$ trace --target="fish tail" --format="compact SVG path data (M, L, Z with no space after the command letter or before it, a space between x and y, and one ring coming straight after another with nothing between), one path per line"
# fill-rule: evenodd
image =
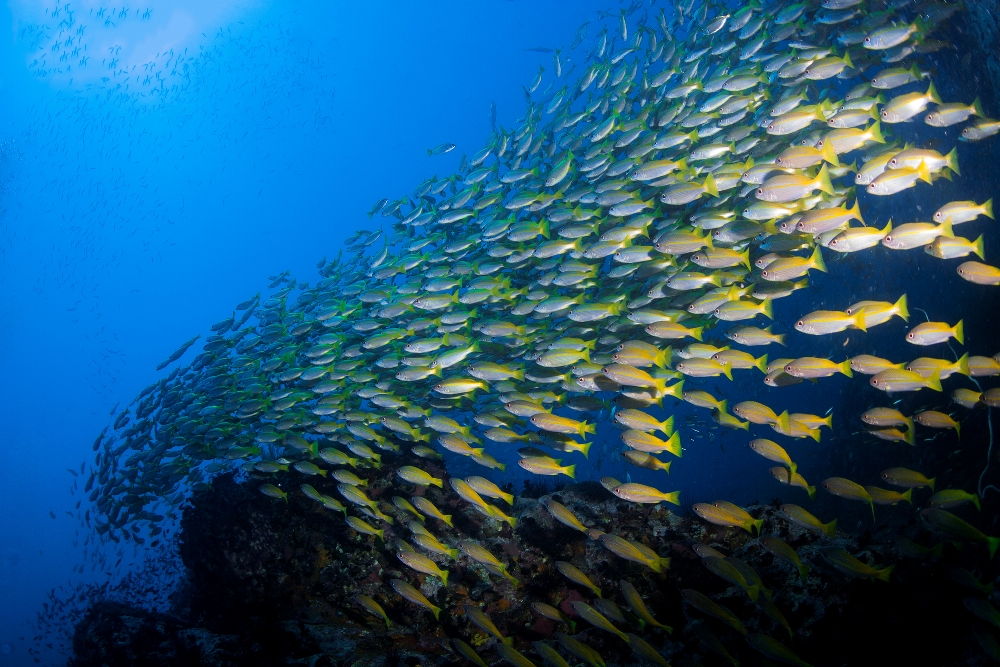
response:
M755 528L758 535L760 535L764 521L763 519L759 519L752 522Z
M973 251L981 260L985 260L984 253L984 236L980 235L973 243Z
M907 423L908 429L906 433L905 440L911 446L915 445L915 432L912 418L907 418Z
M968 353L966 352L956 363L958 368L958 372L971 378L971 373L968 362Z
M437 478L433 478L429 481L431 485L436 486L443 489L443 480Z
M940 559L943 555L944 543L940 543L932 547L929 551L929 555L933 558Z
M971 114L980 118L984 117L982 105L979 97L976 97L974 101L970 106Z
M935 391L939 392L943 391L941 384L940 378L940 374L936 371L933 375L928 377L925 382L927 387Z
M576 465L572 464L564 468L564 473L572 479L575 479L575 475Z
M830 523L824 525L823 528L824 532L830 537L835 537L836 531L837 519L833 519Z
M497 467L502 471L500 472L505 472L506 466L506 464L498 464Z
M706 178L703 186L704 192L714 197L719 197L719 192L714 178L710 173Z
M829 174L828 167L824 164L821 168L816 180L817 188L824 193L832 195L834 194L834 189Z
M906 492L902 494L902 498L912 505L912 493L913 489L911 488L906 490Z
M884 136L882 132L881 125L880 121L876 120L874 124L870 128L869 132L871 140L882 144L886 143Z
M953 332L953 337L957 340L959 344L964 344L964 321L960 320L955 326Z
M767 371L768 354L764 354L759 358L754 361L755 367L759 369L763 373L766 375Z
M991 198L982 205L983 214L991 219L995 219L993 211L993 199Z
M838 371L849 378L853 378L853 373L850 362L850 359L847 359L839 365ZM857 328L862 328L861 326Z
M955 425L956 435L959 440L961 437L960 432L960 428L961 424L957 422L956 423Z
M680 491L677 491L666 494L665 501L675 505L680 506Z
M661 431L665 434L672 434L674 430L673 426L674 422L674 416L672 415L659 424Z
M820 442L821 438L821 433L819 429L807 429L808 434L816 443Z
M447 585L448 571L446 570L440 570L440 575L439 575L442 582L442 585L446 587Z
M906 294L903 294L894 305L893 308L898 316L906 321L909 319L909 314Z
M585 442L580 446L579 450L585 457L589 459L589 451L593 442ZM511 501L508 501L509 504L513 505L512 499ZM595 433L595 430L591 430L591 434ZM513 499L512 494L509 498ZM596 429L596 427L592 426L593 429Z
M806 488L808 496L809 496L810 500L815 500L816 494L816 487L814 486L807 486Z
M699 342L703 340L703 334L702 334L704 327L696 327L688 330L690 335L694 338Z
M773 320L773 300L769 298L765 298L761 305L762 306L761 313L767 317Z
M385 540L384 533L384 529L379 529L381 530L376 530L375 533L380 539L384 544Z
M683 389L684 381L685 380L681 380L676 383L665 389L664 395L669 395L681 401ZM661 406L662 404L662 398L661 400Z
M939 232L939 236L942 236L952 238L954 237L953 227L953 223L951 217L949 217L938 226Z
M821 155L823 159L834 166L840 167L839 159L834 149L833 142L824 142L824 146L821 150Z
M854 321L854 327L864 332L867 332L865 312L864 314L865 308L861 308L853 317Z
M442 519L448 526L453 528L454 526L453 527L452 515L446 515L442 514Z
M858 220L862 225L865 225L864 221L862 218L860 208L860 202L856 199L855 205L847 212L852 215L854 219Z
M441 611L441 608L432 605L430 608L435 618L435 620L439 620L439 616Z
M977 509L977 510L981 511L981 504L980 500L978 496L974 494L970 494L970 499L971 501Z
M928 480L928 484L931 490L934 491L935 487L936 477L935 478L931 478Z
M895 565L891 565L887 567L879 570L874 577L886 583L889 583L889 578L895 567Z
M323 477L326 478L328 475L328 471L326 470L320 470L319 474Z
M827 272L827 268L823 259L819 244L817 245L810 259L810 263L812 267L822 272Z
M509 505L513 506L514 502L514 496L511 494L503 494L502 497L505 501ZM587 443L587 447L589 450L589 447L590 443Z
M729 361L723 364L723 373L731 382L733 378L732 373L732 365Z
M946 166L957 175L960 175L958 160L957 148L953 148L946 156Z
M789 476L793 478L797 471L797 464L793 461L789 461Z
M740 256L740 263L747 267L748 270L752 270L750 255L750 248L748 247Z
M756 603L759 597L760 591L760 586L756 585L751 585L747 587L746 591L752 602Z
M667 441L667 451L668 451L675 456L680 457L682 456L682 451L679 433L675 432Z
M925 162L921 161L917 168L918 176L919 180L923 180L925 183L932 184L931 172Z
M940 97L932 81L931 83L930 81L928 89L926 93L926 97L931 101L937 104L941 104L942 102Z

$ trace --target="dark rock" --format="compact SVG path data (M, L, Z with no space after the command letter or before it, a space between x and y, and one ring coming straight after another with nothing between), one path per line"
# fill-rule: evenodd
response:
M504 563L520 583L516 586L465 557L437 560L449 573L449 587L405 567L395 556L394 539L411 539L407 516L391 505L387 478L402 460L387 464L384 471L358 470L395 521L386 527L386 542L348 530L340 513L327 510L297 493L286 503L257 493L255 480L240 484L230 476L216 477L211 488L196 495L183 515L180 549L188 580L177 602L177 618L108 603L96 604L77 627L72 667L143 665L162 666L297 665L340 667L466 664L450 649L450 637L472 644L487 662L495 662L494 641L464 616L463 605L477 604L518 649L540 664L529 643L570 630L565 624L542 620L530 605L538 600L560 608L576 621L576 637L598 651L611 667L636 663L629 646L611 634L591 627L574 613L570 601L591 599L592 592L561 575L553 564L562 559L582 569L610 600L627 609L619 584L624 578L636 586L655 619L676 629L672 632L629 626L675 665L697 664L708 656L702 638L709 628L738 660L756 664L757 656L733 630L682 603L681 590L692 588L733 610L749 630L780 639L812 665L838 667L859 654L872 664L896 661L945 665L975 664L979 654L965 615L960 614L962 593L943 573L943 564L974 568L987 583L997 575L978 546L945 551L945 561L902 559L891 540L902 531L926 545L935 542L917 523L887 522L865 528L858 536L840 532L832 539L789 523L774 504L746 508L763 521L767 533L787 541L812 568L806 580L790 565L773 557L746 531L709 525L692 515L678 515L664 507L625 503L594 483L572 484L540 493L565 505L588 527L632 540L671 560L670 570L661 573L613 554L601 542L556 521L536 499L519 496L510 512L517 518L517 529L483 516L449 490L428 488L422 493L454 518L455 530L429 518L427 525L448 544L472 537ZM759 575L777 608L795 632L792 637L741 589L709 571L691 548L698 542L741 560ZM849 578L829 565L822 553L829 547L843 548L874 567L897 565L890 584ZM443 610L439 622L426 610L401 599L387 584L393 577L407 580ZM359 592L376 600L391 618L391 628L352 601ZM335 480L315 479L318 492L335 495Z
M214 634L203 629L186 627L181 621L166 615L152 613L113 602L102 602L94 605L77 627L73 643L74 655L70 667L130 667L136 665L152 667L171 667L182 665L213 667L233 667L237 665L258 664L248 658L237 636Z

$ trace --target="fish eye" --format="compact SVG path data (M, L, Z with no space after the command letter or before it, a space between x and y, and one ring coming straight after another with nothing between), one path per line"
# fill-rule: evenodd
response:
M912 340L914 336L912 332L907 334L907 339L911 339Z
M763 188L758 188L757 190L757 194L759 195L763 194Z
M796 325L798 327L804 326L804 322L803 320L799 320Z
M881 114L883 118L887 118L888 115L887 111L883 110L881 113Z

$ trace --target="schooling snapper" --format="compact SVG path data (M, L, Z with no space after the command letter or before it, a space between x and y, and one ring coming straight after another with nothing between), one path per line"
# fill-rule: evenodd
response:
M1000 130L979 99L946 100L937 90L929 55L950 45L940 38L960 3L842 0L730 4L684 0L657 11L634 4L575 63L583 72L571 81L565 54L554 50L550 87L539 94L544 68L530 87L525 115L514 130L497 127L486 145L449 177L422 182L409 196L380 200L368 214L386 219L379 229L355 233L334 262L320 262L315 286L282 275L213 328L197 358L143 391L96 440L97 462L87 488L101 518L95 530L106 540L138 542L159 530L157 508L180 505L190 490L206 489L206 466L237 460L258 490L282 506L298 494L354 531L341 547L370 553L390 571L331 605L347 609L352 599L375 626L463 615L467 642L454 636L446 644L466 661L606 665L597 649L616 642L650 664L685 661L707 648L737 665L734 654L801 666L785 579L764 578L746 560L767 552L792 587L846 575L893 587L896 560L939 558L943 549L901 536L896 551L867 551L826 509L792 504L747 510L723 499L693 504L703 539L741 550L739 558L702 543L665 542L662 525L680 521L659 503L682 504L667 474L682 465L688 422L672 414L683 403L744 437L751 450L772 463L771 476L808 504L819 489L872 513L884 505L988 565L1000 543L974 511L983 495L947 487L932 471L904 468L884 449L880 486L832 475L811 484L800 474L824 433L861 427L894 448L936 432L958 439L966 410L1000 407L1000 389L978 384L1000 374L1000 359L984 349L940 359L944 345L965 344L965 321L923 321L898 334L897 359L882 359L873 348L852 357L795 353L798 341L853 331L862 342L877 327L901 326L915 309L932 314L936 307L845 276L837 291L792 314L774 303L806 290L817 273L848 273L840 263L848 254L925 252L970 292L970 302L994 303L1000 270L983 262L992 231L993 201L941 201L919 220L888 220L884 200L960 177L961 141L987 141ZM660 479L656 486L606 477L593 490L609 513L599 521L582 500L516 497L482 476L452 477L447 468L478 466L498 481L516 450L521 468L536 476L573 478L587 468L595 427L611 422L621 431L616 454ZM573 561L546 561L545 572L519 567L517 551L498 546L497 535L513 535L527 512L535 529L575 541ZM876 393L883 403L851 415L811 414L789 386L835 380ZM507 598L534 598L532 618L493 619L451 571L472 572ZM999 613L986 598L938 611L984 619L976 635L987 654L1000 658ZM680 553L733 587L712 599L669 568ZM643 599L663 595L691 622L674 640ZM614 555L629 579L603 580L593 564ZM929 397L924 408L905 414L894 407L903 391ZM642 512L649 530L623 530L614 512ZM704 377L738 388L719 397L699 388ZM791 407L777 414L773 393L791 392ZM549 643L520 628L545 621ZM181 358L197 337L169 356L160 369ZM756 397L742 389L749 377L761 380ZM565 600L544 592L575 584ZM444 624L425 631L447 641ZM991 443L962 441L985 454ZM455 149L442 143L428 157ZM584 24L569 52L587 36Z

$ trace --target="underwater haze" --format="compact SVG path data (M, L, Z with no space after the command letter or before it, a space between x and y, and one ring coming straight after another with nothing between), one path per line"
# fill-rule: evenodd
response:
M993 201L1000 188L1000 99L994 4L925 0L397 3L167 2L136 6L11 1L4 9L0 85L0 427L6 447L0 474L0 664L266 664L407 665L846 664L864 648L871 659L956 665L1000 661L998 452L994 448L995 409L1000 408L1000 265Z
M283 271L310 277L325 254L333 257L349 234L372 223L365 214L377 199L456 169L461 153L475 151L490 132L490 107L495 102L498 122L510 125L524 112L522 86L551 55L523 49L567 42L597 4L495 2L474 8L461 3L156 3L128 8L97 3L11 2L3 11L0 175L3 179L0 263L4 408L1 413L7 461L0 474L5 511L0 562L0 641L13 648L0 654L0 664L29 664L30 627L49 590L61 584L105 579L102 569L73 575L83 549L74 506L82 496L68 493L95 437L107 424L109 411L159 377L153 370L182 342L216 321ZM425 150L448 141L463 148L429 160Z

